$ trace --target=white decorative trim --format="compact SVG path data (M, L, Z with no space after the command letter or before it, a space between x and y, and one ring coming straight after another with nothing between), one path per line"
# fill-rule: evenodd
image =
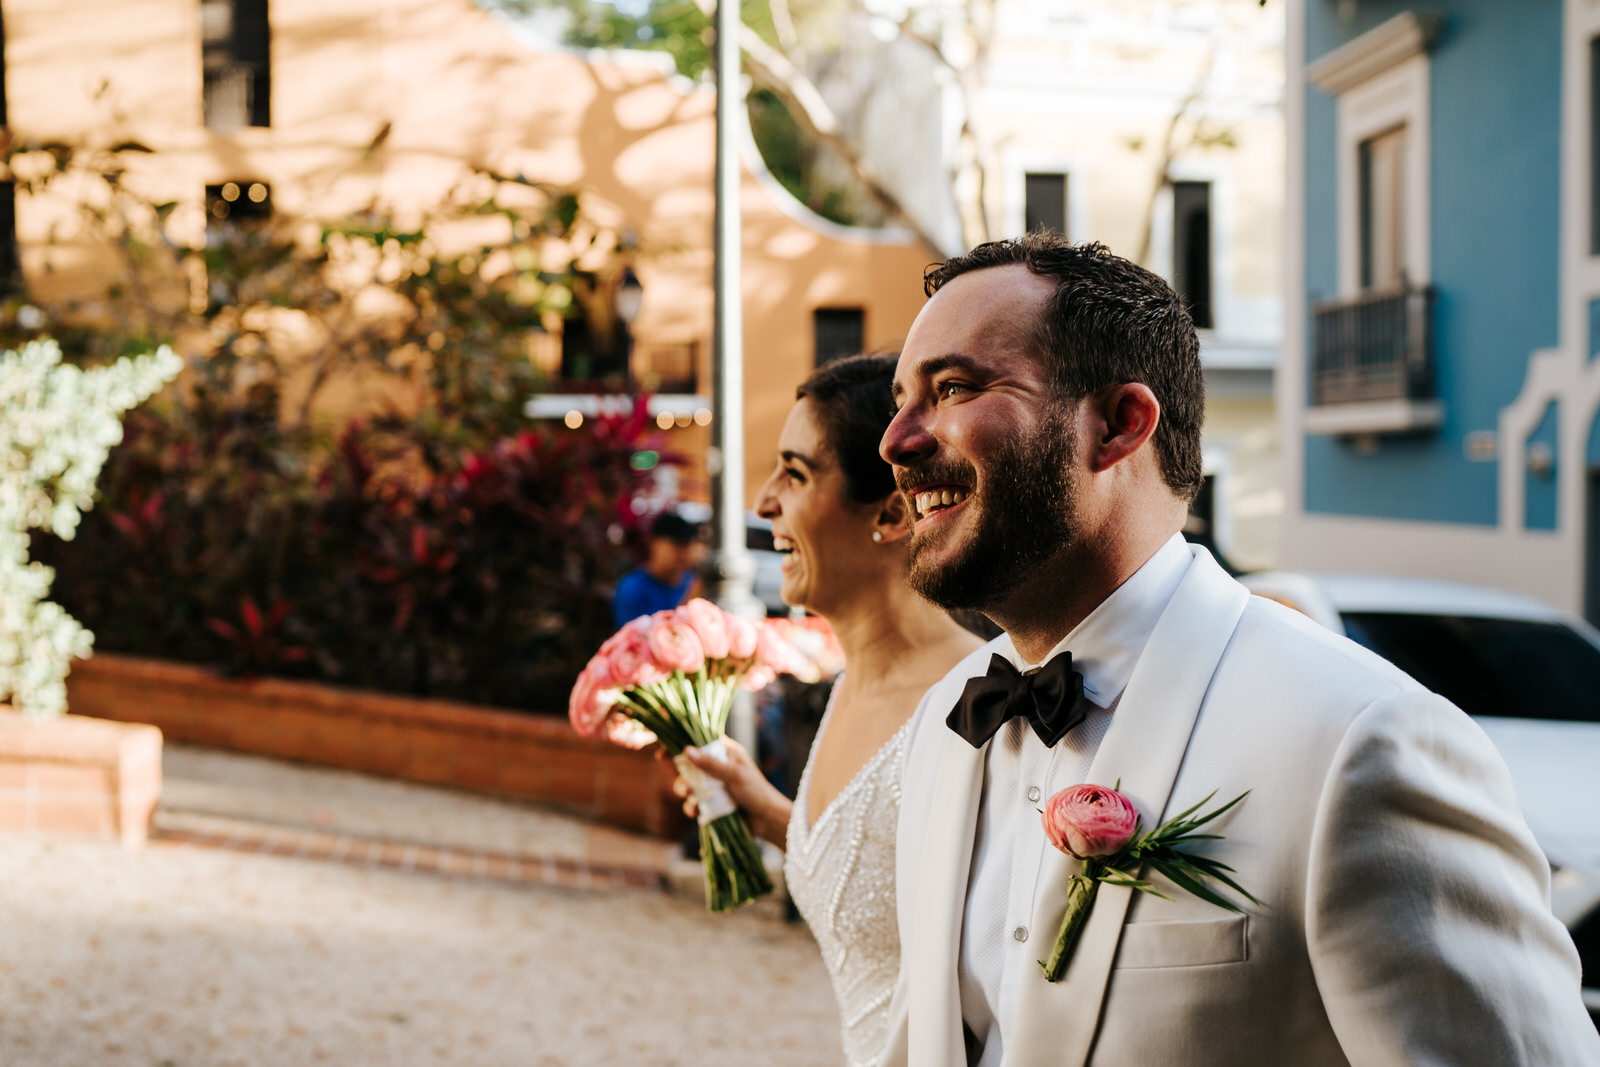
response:
M1443 405L1437 401L1419 401L1397 400L1367 403L1349 403L1306 408L1304 427L1306 434L1352 436L1414 432L1435 429L1443 422Z
M1337 97L1337 166L1338 272L1340 295L1347 297L1360 293L1360 259L1359 159L1362 142L1403 125L1406 129L1405 150L1404 261L1407 280L1416 285L1426 285L1431 277L1430 234L1430 70L1427 56L1415 55Z
M1411 58L1425 54L1436 40L1443 19L1436 15L1420 15L1405 11L1329 53L1307 67L1307 76L1314 86L1331 94L1341 94Z

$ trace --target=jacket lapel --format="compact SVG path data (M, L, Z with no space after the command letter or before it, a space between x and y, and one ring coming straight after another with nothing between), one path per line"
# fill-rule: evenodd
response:
M1248 592L1226 575L1203 549L1194 549L1195 559L1156 626L1128 684L1089 771L1087 782L1111 787L1120 780L1120 790L1133 800L1149 829L1163 815L1207 689L1249 599ZM1050 848L1042 865L1031 925L1040 950L1029 954L1026 973L1021 977L1006 1063L1015 1067L1081 1065L1087 1062L1132 890L1102 885L1066 973L1060 983L1048 983L1031 957L1047 955L1065 906L1068 879L1082 864Z
M957 974L964 907L988 746L975 750L940 722L927 724L935 732L929 741L938 746L938 765L921 847L914 926L916 937L902 946L902 963L908 980L907 997L910 1019L916 1020L907 1037L910 1065L965 1064L965 1055Z

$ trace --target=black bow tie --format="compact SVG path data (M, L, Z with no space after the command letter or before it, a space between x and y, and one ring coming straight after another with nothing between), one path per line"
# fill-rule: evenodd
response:
M959 699L947 718L947 725L976 749L981 747L1013 716L1025 717L1046 747L1053 747L1065 734L1084 719L1091 705L1083 693L1083 676L1071 666L1071 654L1064 651L1031 674L1023 675L1004 657L994 653L987 674L969 679Z

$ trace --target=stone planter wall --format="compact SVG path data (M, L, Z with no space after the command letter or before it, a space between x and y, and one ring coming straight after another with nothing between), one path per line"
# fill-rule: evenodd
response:
M170 739L546 803L619 826L674 839L685 821L671 788L671 767L652 756L577 736L563 717L556 718L275 679L233 680L191 666L101 653L75 665L69 679L69 705L77 715L156 725Z
M87 836L121 841L125 846L138 847L146 841L150 818L160 793L162 733L152 726L110 722L70 715L37 722L8 708L0 712L0 832L39 835Z

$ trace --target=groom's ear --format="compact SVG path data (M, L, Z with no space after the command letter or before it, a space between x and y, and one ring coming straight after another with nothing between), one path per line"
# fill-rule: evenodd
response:
M910 529L906 499L897 489L884 499L874 522L873 533L881 533L881 543L891 543L897 541L909 535Z
M1149 440L1160 421L1160 404L1150 388L1142 383L1134 382L1117 385L1092 396L1086 403L1083 413L1088 423L1089 443L1086 458L1090 470L1098 473L1109 469L1137 453Z

